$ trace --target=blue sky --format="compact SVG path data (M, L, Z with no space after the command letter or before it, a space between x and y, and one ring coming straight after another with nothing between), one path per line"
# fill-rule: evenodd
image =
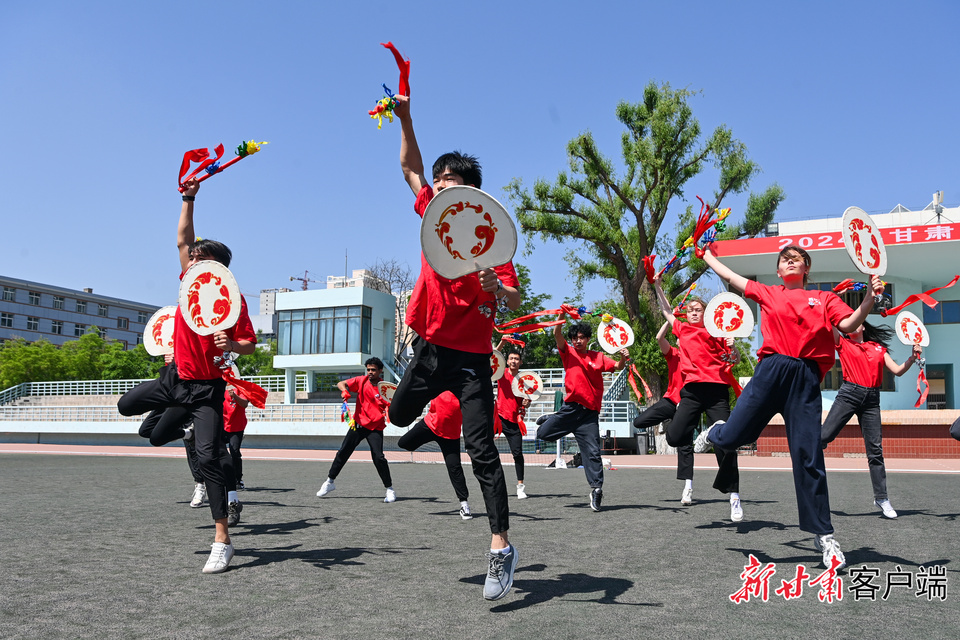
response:
M528 184L567 168L565 144L583 130L592 131L606 155L617 158L621 129L613 114L618 100L638 100L650 79L703 92L690 101L705 132L725 123L763 169L752 189L778 182L787 192L778 219L838 216L850 205L885 213L899 203L921 209L940 188L949 207L960 203L957 48L952 41L960 12L955 2L487 2L481 3L185 2L50 2L0 3L0 118L5 152L0 156L3 208L1 274L161 305L175 303L179 268L174 238L180 203L175 182L183 151L224 143L229 151L244 139L269 140L264 151L204 183L198 198L196 232L226 242L234 252L233 270L248 297L265 288L298 286L289 276L343 274L345 251L351 271L391 257L419 268L418 219L398 165L399 125L386 123L380 132L366 113L382 95L381 82L396 90L397 72L391 55L377 43L391 39L410 60L414 120L425 162L454 147L478 155L484 165L484 189L511 207L501 189L516 176ZM533 255L517 259L531 268L535 290L561 298L573 292L563 254L578 247L537 244ZM671 206L678 212L715 187L712 169ZM597 282L585 289L585 305L608 296L607 286ZM736 220L747 197L727 199Z

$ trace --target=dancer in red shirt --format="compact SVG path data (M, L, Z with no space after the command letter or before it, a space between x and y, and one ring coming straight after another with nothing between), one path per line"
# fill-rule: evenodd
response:
M468 502L469 493L462 466L460 444L462 417L458 398L447 390L431 401L427 415L398 440L398 447L410 451L416 450L429 442L434 442L438 444L452 485L460 505L460 515L463 520L473 519Z
M379 394L378 385L382 378L383 362L375 356L365 361L366 374L338 382L337 386L346 401L352 391L356 396L354 416L355 426L348 430L331 466L326 479L317 493L319 498L336 489L334 482L345 464L361 441L366 440L369 446L372 460L386 491L384 503L393 503L396 499L388 463L383 452L383 433L386 427L384 411L386 403Z
M880 389L882 384L884 367L897 376L902 376L922 354L922 348L916 344L911 355L903 364L897 364L888 353L889 342L894 333L889 327L877 326L865 322L851 333L845 335L834 330L836 349L840 356L843 374L843 382L821 430L821 441L824 449L834 440L853 415L857 415L865 447L874 495L874 502L888 519L898 518L888 498L882 446L882 429L880 405Z
M390 421L397 426L407 426L417 419L428 402L445 391L451 391L459 399L463 416L462 428L464 444L483 495L492 534L484 592L484 599L495 600L504 597L512 586L518 555L516 548L508 542L509 514L505 481L499 454L493 439L494 399L490 362L494 318L499 299L510 309L518 308L521 301L515 269L511 263L451 280L439 276L421 255L421 270L407 309L406 323L419 334L414 343L414 357L397 388L389 409ZM400 162L404 177L416 198L414 209L421 217L435 192L454 185L481 186L482 171L476 158L457 152L444 154L433 164L432 185L427 179L412 122L409 97L397 94L394 112L401 124Z
M565 396L563 405L558 412L541 416L537 421L538 427L537 438L546 441L555 441L566 435L572 433L578 442L586 478L591 489L589 504L594 513L600 511L603 494L602 488L604 479L602 460L600 453L599 413L602 406L603 384L603 373L623 369L629 359L628 349L620 349L620 360L616 361L599 352L586 349L592 334L591 325L580 322L569 326L565 341L560 324L554 326L555 339L564 369ZM567 315L562 310L557 319L565 319Z
M673 419L666 429L666 440L669 445L678 448L678 478L685 481L681 504L692 504L692 481L694 473L693 434L700 422L701 414L706 414L707 424L726 419L730 415L729 393L734 380L730 370L739 359L739 353L733 346L733 339L722 339L711 336L705 327L703 316L705 305L699 298L691 297L686 302L687 322L680 322L674 315L660 284L662 276L656 276L654 283L661 312L671 325L677 338L680 352L680 374L682 385L679 402ZM739 491L739 473L736 450L714 449L718 467L713 487L722 493L729 495L731 521L738 522L744 518Z
M525 491L524 474L523 437L519 425L521 409L529 405L529 400L515 396L512 387L512 383L519 370L521 363L521 357L519 353L513 352L507 355L507 366L502 377L497 382L497 397L496 406L497 416L501 425L502 433L507 440L514 460L517 480L517 499L526 499L527 495ZM501 349L502 341L497 348Z
M769 286L745 278L726 266L707 249L703 258L719 277L760 304L760 324L763 340L757 353L759 362L753 377L744 389L727 421L714 424L697 438L694 449L701 452L711 443L724 449L732 449L756 441L773 416L778 413L783 416L793 465L800 529L815 535L814 546L820 552L825 567L839 569L847 564L836 538L831 521L826 472L820 440L821 412L820 381L834 363L833 326L846 333L855 332L873 307L873 292L882 293L883 285L877 276L871 276L871 287L856 310L852 310L833 292L805 289L811 264L810 256L801 248L791 245L780 250L777 261L777 274L783 281L783 285Z

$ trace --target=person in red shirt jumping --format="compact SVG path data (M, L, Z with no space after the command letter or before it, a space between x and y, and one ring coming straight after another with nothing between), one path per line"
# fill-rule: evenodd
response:
M667 362L668 372L668 386L659 401L648 407L633 422L635 430L650 429L656 425L674 418L680 398L680 391L682 387L682 381L680 367L680 350L676 347L672 346L666 338L666 334L670 329L670 322L665 322L660 329L656 337L661 350ZM693 460L693 443L678 446L678 479L686 480L685 472L686 468L680 461ZM692 503L692 479L689 490L685 489L682 496L681 503L686 505Z
M678 478L685 481L681 504L692 504L692 483L694 472L693 441L693 432L699 424L701 415L705 413L708 425L725 419L730 415L729 392L735 381L731 372L732 367L739 359L739 353L733 346L733 339L724 339L711 336L704 325L705 304L699 298L691 297L686 302L686 323L676 318L661 286L659 276L653 279L659 305L664 318L670 323L678 341L680 356L680 375L682 382L679 402L673 419L666 429L666 440L669 445L678 448ZM744 518L739 492L739 475L737 451L714 448L718 469L713 485L716 490L729 495L731 521L738 522Z
M529 405L529 400L515 396L512 387L512 383L519 370L521 363L521 357L519 353L513 352L507 355L507 367L503 375L497 382L497 399L496 404L497 416L501 424L502 433L507 440L514 460L517 479L517 499L526 499L527 495L525 491L524 474L523 437L519 425L521 409Z
M889 327L877 326L864 322L858 329L846 335L834 330L836 349L840 357L843 375L843 382L821 430L821 442L824 449L834 440L853 415L857 415L865 447L874 494L874 503L881 509L884 516L893 519L898 517L888 498L882 446L882 428L880 406L880 393L884 366L899 378L921 357L922 348L915 344L912 355L902 364L897 364L888 353L889 343L894 333Z
M354 414L355 426L348 430L331 466L327 478L316 495L321 497L336 489L334 481L360 442L366 440L369 446L372 460L386 490L384 503L392 503L397 499L392 483L389 465L383 452L383 433L386 427L384 412L386 402L382 399L378 390L378 383L382 380L383 363L378 357L372 357L365 362L366 374L336 383L346 402L352 392L357 395Z
M615 361L602 353L587 349L592 333L591 325L579 321L568 328L566 341L563 335L561 323L554 326L555 339L564 370L565 397L563 406L558 412L541 416L537 421L538 426L537 439L554 442L564 436L572 433L577 441L581 452L586 479L591 489L588 503L594 512L600 511L603 494L603 467L600 453L599 414L602 405L603 385L603 372L622 370L630 357L627 349L620 349L621 360ZM566 318L567 314L562 311L558 316L559 321Z
M494 600L504 597L512 586L518 555L516 548L508 542L509 513L504 475L493 432L494 398L490 361L494 320L499 299L510 309L517 309L521 302L518 279L512 262L451 280L438 276L421 254L421 271L408 305L406 323L418 334L414 344L414 357L397 388L389 409L390 421L397 426L407 426L417 419L428 402L445 391L451 391L459 399L463 416L462 428L464 444L483 495L492 533L483 598ZM412 122L409 97L397 94L394 112L401 124L400 165L406 181L416 197L414 209L421 218L434 194L449 186L464 185L480 188L482 177L480 165L476 158L457 152L444 154L433 164L432 183L428 182Z
M800 529L814 534L814 547L821 552L824 567L840 569L847 563L835 537L831 521L826 472L820 438L822 410L820 382L834 363L833 326L845 333L855 332L873 307L873 292L882 293L883 285L878 276L870 276L871 287L856 310L852 310L834 292L806 289L811 263L810 256L800 247L789 245L779 251L776 274L783 280L783 285L769 286L743 277L725 265L707 248L703 258L718 276L759 304L762 344L757 353L759 364L727 421L714 424L698 436L694 450L703 452L710 443L728 450L756 441L773 416L779 413L783 416L792 460Z
M226 477L221 458L227 455L223 427L223 401L226 383L214 358L228 351L243 355L252 354L256 347L256 336L249 317L246 302L241 298L240 317L234 326L207 336L199 336L186 323L179 308L176 313L174 331L174 364L162 368L160 378L139 385L122 396L118 403L118 411L127 417L173 406L186 407L194 426L195 442L212 515L215 522L215 538L211 553L203 569L203 573L220 573L227 570L234 553L229 534ZM233 255L223 243L206 239L197 241L194 229L194 202L200 183L192 178L183 184L181 213L178 224L177 241L182 276L190 266L201 260L214 260L228 267ZM155 435L173 430L182 438L183 416L175 412L164 412L157 425Z
M427 415L398 440L398 447L413 452L430 441L438 444L452 485L460 505L460 515L463 520L469 520L473 518L468 502L469 493L462 466L460 444L462 417L459 400L451 392L446 391L431 401Z

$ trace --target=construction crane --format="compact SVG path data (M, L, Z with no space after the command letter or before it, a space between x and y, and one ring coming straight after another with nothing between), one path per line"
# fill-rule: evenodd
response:
M290 281L294 281L296 280L301 281L302 284L301 289L304 291L308 290L308 282L320 282L315 280L307 278L309 272L305 270L303 277L293 276L290 277Z

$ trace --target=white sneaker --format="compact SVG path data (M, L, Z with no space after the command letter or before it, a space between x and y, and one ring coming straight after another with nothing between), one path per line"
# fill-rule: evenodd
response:
M188 427L184 429L184 434L182 438L183 440L188 442L194 439L194 425L192 422Z
M317 493L317 497L321 497L331 492L336 489L334 482L329 478L325 480L320 489Z
M846 566L845 557L840 548L838 543L833 536L833 534L817 535L814 540L815 548L822 553L822 561L825 568L829 569L831 566L831 559L836 556L840 563L836 569L839 570Z
M385 503L391 503L396 501L396 494L394 489L391 487L386 489L386 494L384 500Z
M525 491L525 487L524 483L518 483L517 488L517 498L522 500L528 497Z
M694 442L694 453L703 453L708 451L714 444L707 439L710 432L716 425L725 423L725 421L717 421L698 435Z
M875 500L874 504L880 508L881 508L884 517L891 519L896 519L898 516L897 512L894 510L889 500L885 499L886 500Z
M691 505L693 501L692 498L692 487L688 488L684 488L681 499L681 505Z
M196 484L195 488L190 505L191 507L196 508L201 507L206 496L206 491L205 484L201 482Z
M215 542L212 546L212 551L205 565L201 571L206 574L219 573L226 571L234 554L234 548L231 544Z
M468 505L467 501L461 501L460 504L460 515L463 520L468 520L473 519L473 516Z
M734 522L739 522L743 520L743 512L740 499L738 498L734 498L730 500L731 512L731 520Z

